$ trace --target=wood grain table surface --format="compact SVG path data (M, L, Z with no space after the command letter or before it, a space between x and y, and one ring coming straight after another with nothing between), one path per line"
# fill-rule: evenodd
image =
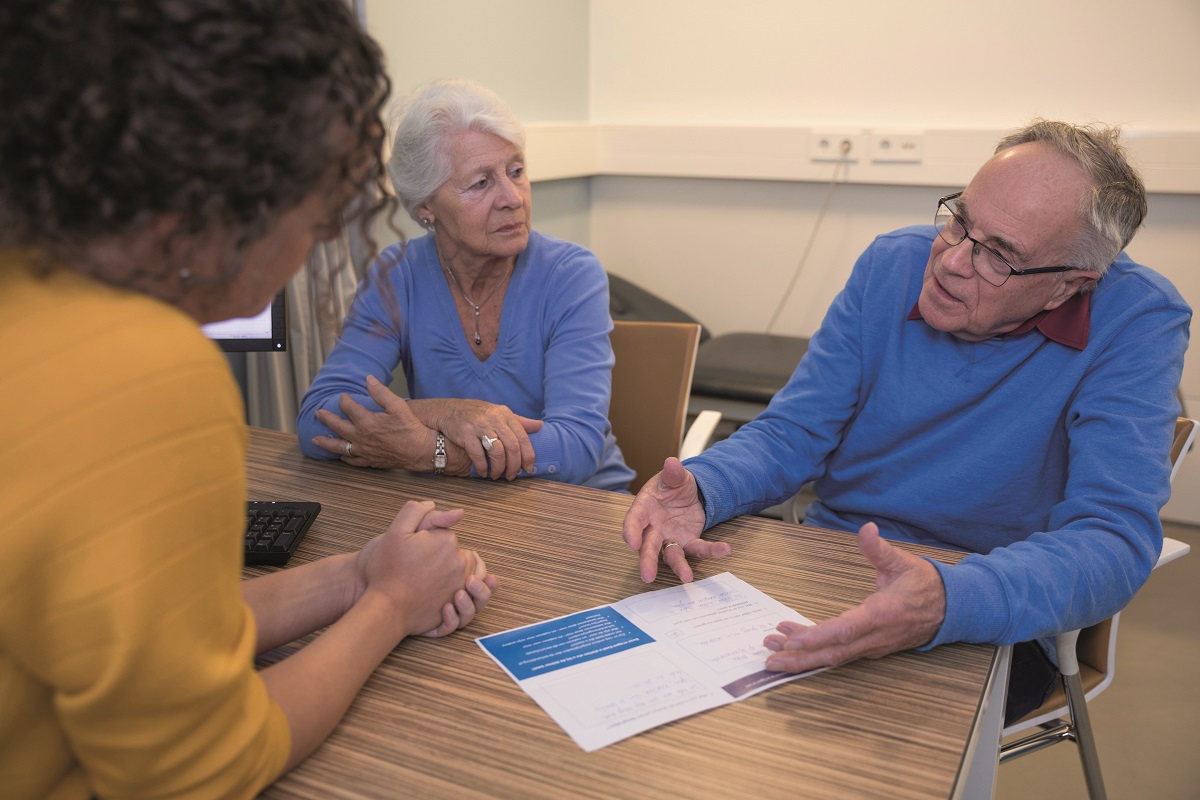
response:
M263 794L271 798L868 798L945 798L954 793L996 648L961 644L848 664L768 690L745 700L672 722L589 754L585 752L475 644L477 637L579 611L677 583L673 576L647 586L637 576L636 557L621 540L621 523L631 496L532 479L506 483L366 469L303 458L292 435L251 428L247 468L250 499L318 501L324 508L292 561L299 563L358 548L386 527L406 499L433 499L439 507L467 509L456 531L462 545L479 551L501 584L492 601L468 628L440 640L408 638L380 665L327 743ZM858 553L852 536L753 517L726 521L705 535L732 543L731 557L694 564L697 580L726 570L817 622L859 603L873 590L874 572ZM960 554L905 544L906 549L952 563ZM266 655L265 664L303 646L304 640ZM270 568L247 568L247 577Z

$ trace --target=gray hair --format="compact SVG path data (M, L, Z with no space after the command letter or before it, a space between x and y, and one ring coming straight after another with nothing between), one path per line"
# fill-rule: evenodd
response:
M1080 213L1085 228L1074 248L1077 265L1104 274L1115 258L1129 243L1145 218L1148 206L1144 184L1136 168L1129 162L1126 150L1120 142L1120 128L1100 125L1079 125L1038 118L1026 126L1008 134L997 144L996 153L1027 142L1044 142L1077 164L1091 180L1092 188L1084 197Z
M524 151L526 135L521 124L506 104L490 89L469 80L445 80L427 84L399 102L392 112L392 151L388 163L388 170L396 193L405 210L416 220L416 209L428 201L451 176L454 168L447 151L447 141L451 135L471 130L494 134Z

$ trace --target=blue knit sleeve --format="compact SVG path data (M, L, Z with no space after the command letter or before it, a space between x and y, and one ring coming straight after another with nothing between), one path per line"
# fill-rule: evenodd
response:
M323 408L343 417L338 407L343 392L371 411L383 410L367 393L365 383L366 375L373 375L385 385L390 385L394 371L400 364L401 343L399 321L404 312L402 275L399 263L405 248L397 245L384 251L368 269L368 276L360 285L354 301L343 323L343 333L303 397L297 420L298 443L303 455L320 459L337 459L336 455L323 450L312 443L313 436L334 434L316 418L316 410Z
M605 457L620 459L616 450L606 451L606 440L609 430L608 412L611 395L611 375L614 357L609 336L613 327L609 310L607 275L594 255L582 248L571 246L552 268L547 278L547 295L541 323L544 327L543 428L529 437L536 453L536 476L580 485L596 474Z

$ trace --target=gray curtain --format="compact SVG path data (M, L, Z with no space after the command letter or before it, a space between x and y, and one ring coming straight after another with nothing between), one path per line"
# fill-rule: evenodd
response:
M246 390L247 420L250 425L294 433L299 402L336 342L341 322L351 305L358 281L353 254L363 248L354 241L361 237L355 226L350 226L341 236L315 247L306 264L289 283L287 288L288 348L286 352L248 353L246 360Z

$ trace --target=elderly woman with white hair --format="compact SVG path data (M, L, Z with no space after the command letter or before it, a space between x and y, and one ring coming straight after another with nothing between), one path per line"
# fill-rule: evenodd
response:
M303 399L297 427L301 450L313 458L339 458L355 466L394 467L439 474L511 479L533 476L611 490L625 490L634 473L625 464L608 422L613 357L606 274L593 253L531 229L531 190L525 167L523 127L493 92L469 81L442 81L413 94L398 107L389 173L401 203L427 234L385 250L368 271L345 322L343 334ZM395 369L403 369L410 397L400 399L389 388Z

